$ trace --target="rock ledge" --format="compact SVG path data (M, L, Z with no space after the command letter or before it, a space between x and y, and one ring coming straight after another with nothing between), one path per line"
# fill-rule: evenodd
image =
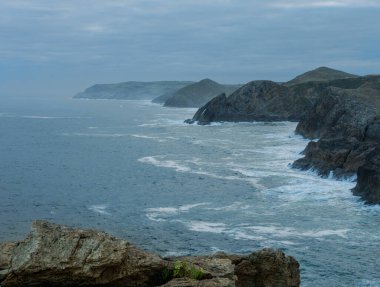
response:
M153 286L180 287L190 287L194 286L205 287L245 287L252 286L261 287L278 286L291 287L300 285L299 263L292 256L286 256L281 250L265 249L254 252L248 256L229 255L221 253L210 256L201 256L174 258L164 258L138 249L125 240L115 238L103 232L88 230L75 229L43 221L37 221L32 224L32 230L25 240L15 243L0 243L0 286L4 287L19 286L102 286L149 287ZM180 276L175 271L179 264L190 267L197 272L196 279L191 273Z

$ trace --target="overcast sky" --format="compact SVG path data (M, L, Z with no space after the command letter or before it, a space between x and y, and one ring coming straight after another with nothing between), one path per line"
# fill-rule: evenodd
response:
M321 66L328 66L358 74L380 73L380 0L290 0L86 0L0 0L0 94L64 95L69 96L95 83L108 83L135 80L147 81L156 80L199 80L207 77L223 83L243 83L256 79L287 80L305 71Z

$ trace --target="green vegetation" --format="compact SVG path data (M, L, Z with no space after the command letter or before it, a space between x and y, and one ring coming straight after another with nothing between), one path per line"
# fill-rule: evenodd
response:
M205 272L202 268L195 265L191 263L184 261L175 261L173 270L166 268L162 271L162 276L165 281L169 280L172 278L181 278L185 277L197 280L200 280L204 278Z

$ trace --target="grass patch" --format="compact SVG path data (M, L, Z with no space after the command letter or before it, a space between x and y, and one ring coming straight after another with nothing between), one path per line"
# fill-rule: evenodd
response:
M173 270L166 268L162 271L162 276L165 281L169 280L172 278L183 278L185 277L197 280L200 280L204 278L205 274L205 273L204 269L193 264L185 261L175 261L174 266Z

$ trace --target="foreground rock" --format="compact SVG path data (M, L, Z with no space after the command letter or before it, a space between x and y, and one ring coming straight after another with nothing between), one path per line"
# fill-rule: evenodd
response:
M213 256L170 258L164 259L158 256L138 249L126 241L115 238L105 233L92 230L83 230L70 228L42 221L38 221L33 223L31 232L25 240L17 243L6 243L0 244L0 286L128 286L144 286L148 287L157 286L199 286L210 287L235 286L239 287L254 286L260 287L273 286L300 286L299 264L293 257L287 256L281 251L269 249L265 249L255 252L248 256L217 254Z

